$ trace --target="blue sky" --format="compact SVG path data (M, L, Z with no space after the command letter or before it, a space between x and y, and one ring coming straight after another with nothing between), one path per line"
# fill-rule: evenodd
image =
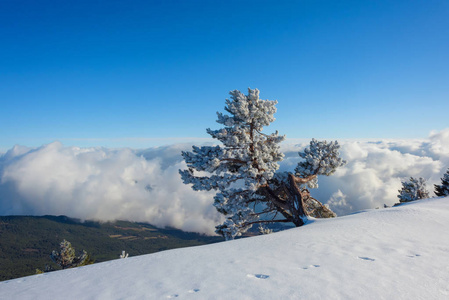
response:
M377 1L186 1L165 0L157 1L70 1L37 1L1 0L0 5L0 152L17 145L38 146L58 140L68 145L142 148L208 137L205 131L206 127L217 128L215 111L222 111L229 91L236 89L259 88L263 99L279 100L277 119L267 130L278 130L289 138L364 138L424 138L433 130L448 128L449 93L449 2L445 0Z

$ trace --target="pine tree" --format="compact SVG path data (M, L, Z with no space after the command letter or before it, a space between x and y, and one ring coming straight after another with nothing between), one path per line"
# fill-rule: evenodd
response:
M405 182L402 182L402 187L400 191L399 189L399 193L398 198L400 199L400 203L408 202L417 200L422 199L429 198L429 193L426 188L426 181L425 179L421 177L417 179L410 176L410 180Z
M286 138L277 132L269 134L263 133L263 128L273 123L277 101L259 99L259 90L248 89L248 96L237 90L230 92L231 100L226 99L225 111L230 115L218 113L218 123L225 127L218 130L207 129L208 134L222 143L222 146L213 146L193 147L193 151L181 153L188 166L188 170L179 170L184 184L192 184L193 190L216 190L214 205L218 211L226 216L225 222L216 227L216 232L230 240L249 229L254 224L281 222L291 222L298 226L304 225L309 213L317 215L317 211L326 212L327 216L336 216L329 209L311 197L305 186L316 187L317 175L330 175L340 166L345 163L339 156L337 142L319 142L312 140L309 147L299 155L306 160L299 164L294 174L288 173L276 173L279 167L278 163L285 157L280 151L279 144Z
M60 252L53 250L51 255L51 259L63 269L71 268L75 267L82 266L93 263L90 257L84 249L81 254L76 257L75 250L70 243L64 239L60 244Z
M440 185L434 185L435 189L435 194L438 196L449 196L449 169L448 169L441 179L442 184Z

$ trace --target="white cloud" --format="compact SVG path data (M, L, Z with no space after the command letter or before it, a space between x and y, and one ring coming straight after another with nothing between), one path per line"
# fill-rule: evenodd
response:
M439 132L433 132L427 140L385 140L373 142L340 141L342 157L347 160L348 164L341 168L332 176L319 178L320 188L310 191L314 197L326 203L340 215L349 213L363 209L381 207L385 204L390 205L398 202L397 194L402 182L410 177L423 177L428 180L428 188L433 196L433 184L440 183L440 179L449 166L449 128ZM295 159L292 150L289 149L287 155L289 168ZM302 148L306 145L302 144L297 148Z
M337 190L339 191L333 193L330 198L327 204L332 207L332 210L338 215L340 215L348 211L352 211L353 210L351 205L347 202L346 195L341 192L341 190Z
M17 214L41 215L45 214L66 215L77 218L106 220L121 219L149 222L158 226L171 226L189 231L212 233L222 217L213 208L213 193L197 192L181 182L178 170L186 167L180 154L182 150L190 150L190 144L180 144L143 150L65 147L61 143L55 142L38 148L14 147L0 157L0 215ZM314 197L329 205L340 215L364 209L391 205L398 201L397 196L402 181L411 176L428 178L428 189L432 192L434 183L438 183L449 166L449 128L439 132L433 132L427 140L387 140L372 142L340 141L342 156L349 162L332 176L319 178L320 188L311 191ZM293 171L299 159L298 152L309 143L302 141L300 145L286 144L281 147L286 156L281 165L281 170Z
M34 149L15 147L3 155L1 167L0 196L0 211L1 215L12 214L22 214L41 215L45 214L66 215L77 218L105 220L124 219L138 221L146 221L159 226L172 226L185 230L212 233L220 218L211 204L212 194L195 192L181 182L178 172L178 168L186 168L180 157L181 146L177 145L170 147L150 149L146 151L161 154L147 159L129 149L111 150L103 148L88 148L66 147L56 142Z

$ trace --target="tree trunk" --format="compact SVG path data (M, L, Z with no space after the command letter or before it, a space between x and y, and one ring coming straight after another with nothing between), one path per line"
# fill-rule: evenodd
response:
M288 181L289 179L289 187L288 187L290 194L287 200L288 202L289 208L292 215L292 221L297 228L305 224L305 219L306 221L307 216L302 195L300 190L296 184L295 178L293 174L289 174Z
M289 172L287 182L280 182L276 189L272 190L268 184L261 187L259 191L261 195L265 196L267 200L273 205L275 209L285 217L285 222L292 222L297 227L303 226L306 222L308 216L319 218L325 218L336 217L336 214L317 200L311 197L307 189L301 190L298 186L298 184L304 184L315 178L316 174L305 178L297 177L290 173Z

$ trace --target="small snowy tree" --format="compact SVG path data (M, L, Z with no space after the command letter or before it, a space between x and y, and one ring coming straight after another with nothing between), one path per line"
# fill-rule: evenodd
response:
M434 185L435 189L435 194L438 196L449 196L449 169L448 169L441 179L442 184L440 185Z
M273 230L265 227L261 224L259 224L258 230L260 234L264 235L265 234L270 234L274 231Z
M60 252L53 250L51 255L51 259L63 269L71 268L75 267L82 266L93 263L86 251L84 250L80 255L76 256L75 251L70 242L69 242L64 239L60 244Z
M417 179L412 177L411 176L409 181L402 182L402 187L400 191L399 189L399 193L398 197L401 203L413 201L421 199L429 198L429 193L426 188L426 181L425 179L421 177Z
M282 160L284 155L279 151L279 143L286 138L277 132L270 134L263 133L263 128L273 123L277 101L259 99L259 90L248 89L248 96L237 90L230 92L231 100L227 99L225 110L229 115L218 113L218 123L224 125L223 129L215 130L207 129L208 133L224 145L198 147L193 146L193 152L182 152L183 157L188 166L188 170L179 170L184 184L192 184L193 190L216 190L214 205L218 211L226 216L225 223L216 227L216 232L230 240L248 230L254 224L278 222L291 222L298 226L304 225L309 212L326 211L327 216L336 216L329 209L311 197L305 186L316 187L316 175L330 175L340 166L345 163L339 156L337 142L319 142L312 140L309 147L299 155L306 160L299 164L294 174L288 173L276 173L279 167L278 162ZM311 205L305 204L306 200L310 200Z

